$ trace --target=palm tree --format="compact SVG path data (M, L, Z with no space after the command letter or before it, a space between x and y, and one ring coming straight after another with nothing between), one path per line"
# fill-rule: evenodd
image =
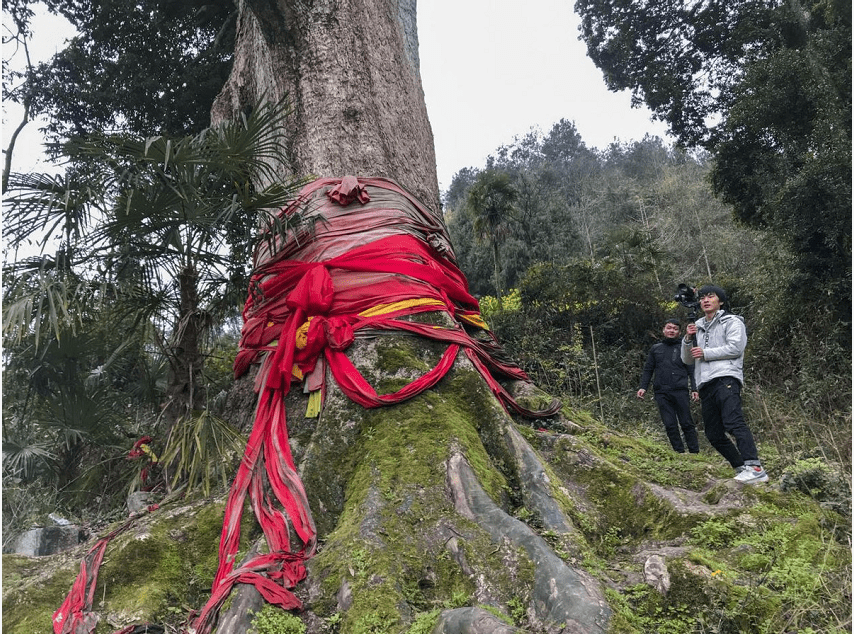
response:
M508 174L492 170L487 170L478 175L477 179L468 192L466 206L473 219L473 227L479 241L488 243L492 251L494 270L494 282L500 308L502 304L501 263L499 255L499 246L509 237L513 219L514 205L519 195Z
M52 177L42 174L11 174L6 206L5 242L13 249L36 240L42 247L57 242L56 255L31 257L5 264L4 312L3 329L8 343L31 342L27 354L39 355L46 347L85 328L86 316L98 317L100 307L109 306L111 318L126 328L122 343L143 332L139 344L167 359L170 369L163 414L168 426L202 408L206 399L201 387L205 361L205 337L225 319L237 316L248 284L247 262L260 228L270 228L278 236L291 225L278 218L278 209L292 198L301 181L274 173L270 166L284 152L285 140L279 131L290 110L284 102L259 108L253 113L183 138L156 137L145 139L99 135L71 142L65 147L71 163L66 175ZM258 182L277 183L263 188L252 185Z

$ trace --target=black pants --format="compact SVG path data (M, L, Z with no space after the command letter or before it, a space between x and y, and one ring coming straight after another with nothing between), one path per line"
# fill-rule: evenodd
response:
M721 377L704 384L699 391L701 400L705 434L711 445L734 467L739 467L746 463L759 464L757 449L751 432L744 419L741 398L741 383L733 377ZM735 444L729 439L728 434L735 440Z
M699 453L699 447L697 434L690 410L689 392L683 390L673 392L655 392L655 398L666 433L674 450L683 454L685 450L680 432L680 426L690 453Z

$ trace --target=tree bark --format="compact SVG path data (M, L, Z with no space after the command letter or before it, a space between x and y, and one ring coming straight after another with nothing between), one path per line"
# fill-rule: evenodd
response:
M213 106L212 118L215 122L252 109L264 99L277 100L287 96L295 107L288 136L291 150L282 173L300 176L333 177L348 175L391 177L433 211L439 211L439 197L433 140L421 84L414 0L322 0L303 2L288 0L241 0L233 73Z
M201 407L204 401L203 396L198 388L199 377L203 364L199 343L202 326L199 311L198 286L198 275L193 265L185 265L180 271L178 281L180 297L179 315L170 342L169 357L172 369L167 392L168 399L166 412L172 423L181 418L190 415L192 411Z

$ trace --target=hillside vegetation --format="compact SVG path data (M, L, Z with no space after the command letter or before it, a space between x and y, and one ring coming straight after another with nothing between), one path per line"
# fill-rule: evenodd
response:
M540 386L582 404L608 425L624 430L658 428L656 411L633 400L649 346L660 338L661 326L669 316L688 322L689 310L673 300L679 283L697 287L710 282L727 289L732 312L743 316L749 330L745 370L748 416L769 451L771 444L787 463L813 458L850 474L851 454L851 369L850 306L846 297L807 283L792 254L772 233L739 225L728 208L713 198L708 183L709 168L703 155L690 155L665 145L656 138L611 146L603 151L587 149L571 122L560 121L546 136L537 130L497 150L483 169L466 168L457 174L446 197L446 219L463 268L488 315L488 323ZM492 216L478 208L471 190L504 188L503 211Z
M737 226L708 193L703 162L649 139L599 152L585 149L570 123L562 122L544 139L535 133L499 151L484 169L460 171L446 199L446 219L462 264L492 329L540 387L564 400L562 415L534 423L517 417L511 430L463 367L450 378L440 398L426 393L407 406L370 413L358 430L346 426L347 409L318 440L313 421L288 414L297 459L316 443L348 438L338 449L327 443L320 466L302 474L321 532L331 531L298 591L307 609L294 615L262 609L255 618L257 632L429 632L438 623L474 614L526 631L548 631L535 608L541 587L519 550L540 548L604 588L608 632L844 632L850 628L850 370L844 330L829 301L823 312L799 303L783 247L766 235ZM115 345L122 332L94 314L44 351L34 383L23 374L26 345L13 346L4 387L7 438L31 439L31 444L6 445L3 522L6 537L57 512L101 535L123 522L125 494L141 486L144 466L158 500L172 484L185 483L111 545L98 586L99 634L130 623L157 622L173 630L204 601L212 578L226 483L235 471L253 402L228 389L235 339L225 328L206 341L205 409L167 434L157 411L163 397L162 360L152 348ZM730 469L702 438L698 457L671 452L653 406L633 398L647 347L656 339L664 318L687 311L672 301L676 282L700 284L710 279L727 288L749 327L746 406L771 483L746 490L732 482ZM19 634L45 632L92 541L72 552L39 560L4 555L4 629ZM448 498L447 479L464 461L486 489L464 488L470 502L503 509L508 540L493 538L483 525L460 518ZM401 374L425 363L394 343L362 368L379 388L398 386ZM511 201L487 232L468 203L469 187L495 181ZM151 435L154 454L177 456L168 480L147 459L127 461L128 449L141 435ZM514 433L534 447L543 472L516 471ZM358 474L343 495L333 484L359 457L368 456L372 471ZM259 534L247 518L241 554ZM536 491L544 484L557 507L542 506ZM572 149L550 150L554 137L577 141ZM68 393L77 393L76 407L59 407ZM480 420L475 435L460 421Z

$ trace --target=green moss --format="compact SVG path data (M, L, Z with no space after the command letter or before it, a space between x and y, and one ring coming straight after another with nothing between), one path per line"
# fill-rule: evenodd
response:
M217 547L222 525L224 504L218 503L201 507L189 523L187 516L181 514L152 522L150 530L143 534L123 536L110 546L100 573L97 594L103 599L107 610L123 623L163 621L173 614L183 616L184 606L198 606L206 601L218 563ZM245 549L252 532L252 519L244 514L241 537ZM104 632L113 631L104 624Z
M357 465L367 457L385 480L378 489L388 492L396 481L429 484L444 479L442 464L448 458L451 445L461 447L490 494L499 500L508 486L486 451L473 423L497 405L477 372L465 369L454 369L441 383L441 390L430 390L415 398L391 408L368 410L339 398L324 410L320 418L311 424L312 434L299 436L304 448L302 479L315 514L319 535L325 535L335 530L347 500L357 501L360 492L365 493L371 471L357 471ZM435 365L446 349L444 344L428 341L426 345L412 337L384 337L369 346L363 344L360 354L355 357L358 368L379 393L391 392L416 378ZM420 457L420 465L407 458L413 454ZM303 423L297 420L298 433Z
M344 508L323 549L311 563L312 575L321 580L323 598L310 607L317 615L329 618L339 609L333 598L343 583L349 584L353 604L341 617L341 631L361 633L405 631L418 615L437 605L455 607L473 604L474 584L446 548L448 537L458 535L459 549L469 563L487 571L491 582L503 586L507 597L512 596L515 588L533 582L533 566L519 563L511 573L489 536L475 525L457 516L445 493L446 463L454 446L463 452L486 489L499 500L508 484L484 446L482 438L490 433L482 415L492 406L478 374L466 370L454 371L446 378L442 392L429 391L390 410L382 409L363 412L363 431L343 462L353 465L348 483ZM453 518L454 531L447 530L448 517ZM470 421L482 421L481 431Z
M715 572L715 583L724 588L726 597L714 603L714 617L742 628L760 628L764 631L816 628L819 632L839 615L850 614L850 605L844 597L850 587L850 550L833 538L833 527L828 528L826 522L832 514L814 504L771 493L767 500L729 516L710 519L696 526L691 533L691 542L704 548L691 553L691 560ZM795 516L785 513L793 510L799 511ZM775 497L779 504L771 502Z
M410 342L399 340L390 340L388 345L383 346L378 349L378 358L379 362L377 368L380 372L391 373L406 369L411 371L424 373L432 369L426 360L418 357L417 348L411 345L405 345Z
M711 518L699 524L691 529L691 534L693 543L708 548L721 548L730 544L737 534L738 529L735 522L732 517L723 516Z
M678 454L669 447L645 437L630 437L598 427L584 432L582 436L589 446L595 450L599 456L616 464L624 465L624 468L643 480L665 486L676 486L698 491L705 487L708 481L710 466L720 466L720 460L716 457L713 463L709 462L709 458L701 454Z
M706 625L718 623L722 632L784 631L773 627L773 618L780 608L780 598L774 592L753 580L746 584L733 573L726 570L715 569L712 578L699 577L679 562L675 562L670 568L672 586L667 600L672 603L678 602L689 606L695 615L697 622Z
M494 606L481 604L478 607L490 613L498 619L503 622L509 625L513 625L513 620L505 613Z
M718 504L725 494L727 493L728 489L723 482L721 482L712 487L703 494L702 499L706 504L713 505Z
M748 588L734 584L720 571L709 579L695 574L676 560L669 565L671 587L665 596L646 584L638 584L624 588L620 594L608 588L606 594L614 614L608 634L646 634L650 632L665 634L688 634L699 631L712 631L732 633L767 631L778 631L764 628L769 618L779 607L779 601L764 588Z
M606 596L613 610L613 614L609 629L609 634L646 634L652 632L659 634L687 634L695 632L695 621L686 604L672 604L663 596L646 584L638 584L627 588L621 593L617 593L610 589L606 589Z
M52 616L59 607L70 589L79 568L79 562L70 562L65 566L51 573L46 574L40 571L42 560L13 555L2 555L3 603L3 630L12 634L44 634L52 631Z
M583 428L590 428L599 426L599 423L594 415L590 412L586 410L573 409L564 402L561 412L561 415L568 420ZM574 429L572 426L570 429Z
M475 372L458 372L448 383L453 386L453 390L443 390L441 395L431 391L397 406L390 418L385 410L372 410L366 413L364 424L366 429L356 451L361 456L368 456L382 478L382 489L401 481L429 486L444 481L445 473L443 465L449 456L449 448L456 444L460 447L485 489L497 500L508 485L483 446L481 435L471 422L481 419L483 414L491 404L481 394L480 378ZM364 489L364 482L356 484L355 489Z
M506 483L497 478L494 467L503 465L493 463L503 442L498 442L494 435L500 434L500 427L488 424L494 415L503 418L506 414L497 403L478 372L472 369L457 369L451 371L440 383L441 390L425 392L422 396L436 397L425 404L418 399L411 400L395 407L395 414L413 421L409 447L413 447L412 440L424 433L435 441L437 437L446 441L435 443L444 455L437 455L440 463L447 458L448 441L457 440L464 448L467 458L489 493L497 500ZM394 392L435 367L447 349L446 343L402 336L398 337L385 337L376 343L374 351L377 360L375 364L360 363L359 369L380 394ZM386 417L385 413L377 414L375 409L364 418L365 433L370 439L376 432L377 421ZM419 321L436 319L442 322L442 314L425 313L414 317ZM433 447L427 447L431 454L437 453ZM479 450L484 444L490 453ZM407 411L401 415L397 411L405 407ZM418 449L426 449L420 442ZM473 430L481 434L478 439Z
M126 532L119 535L108 545L96 584L94 610L103 617L95 632L115 632L116 623L124 624L148 622L171 623L185 618L189 606L198 607L207 600L218 561L217 547L222 524L224 504L196 502L185 507L188 511L171 514L169 505L140 520ZM30 559L4 556L3 576L4 596L3 630L19 634L43 634L51 630L51 618L69 592L87 548L47 558ZM242 542L245 546L254 533L252 517L244 517Z
M523 429L523 433L549 460L555 474L573 493L574 504L560 503L596 550L595 556L585 559L584 566L595 573L633 567L624 554L669 540L689 548L682 565L679 560L668 561L673 586L665 598L644 585L608 594L615 612L610 632L719 631L723 632L774 631L835 632L851 615L845 597L850 596L850 520L814 502L815 491L792 488L782 494L776 486L732 489L729 468L717 455L679 455L656 443L608 430L595 422L577 436L545 434ZM695 512L681 515L651 493L648 483L705 491L701 499L712 506L726 501L740 505L728 513L710 517ZM807 464L803 472L818 481L822 473ZM625 571L610 576L617 584L626 579ZM722 479L709 488L710 478ZM560 547L549 540L556 552Z
M118 549L114 549L102 568L99 581L102 588L104 601L109 603L111 609L129 616L128 621L141 620L151 620L152 614L158 612L167 605L176 585L180 583L182 574L182 563L173 545L164 540L164 532L158 531L145 538L123 543Z
M361 613L353 622L352 629L348 630L355 634L382 634L400 631L401 624L400 616L393 603L389 604L385 593L379 592L375 594L375 608L369 611Z
M585 490L585 495L596 507L598 517L594 534L590 534L590 524L582 521L576 522L602 556L612 556L615 545L630 543L642 539L669 539L680 535L697 520L680 516L671 505L649 492L642 480L603 462L595 468L577 468L572 465L565 465L563 475L582 485ZM573 520L580 519L577 513L573 513Z
M728 570L728 567L724 560L718 557L711 551L700 548L690 551L686 557L685 561L707 568L711 571L721 571Z
M388 336L376 341L371 352L375 355L373 363L360 363L359 370L379 394L392 394L435 367L447 347L447 344L405 336Z
M270 604L265 604L255 615L252 620L250 629L247 634L305 634L306 630L306 625L296 616Z

